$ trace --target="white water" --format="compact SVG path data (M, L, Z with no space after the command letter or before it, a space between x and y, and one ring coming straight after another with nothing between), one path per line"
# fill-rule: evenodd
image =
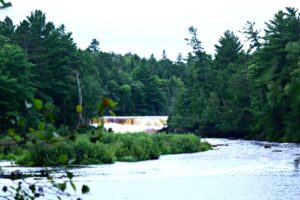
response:
M138 116L123 116L121 117L103 117L104 123L104 128L107 130L111 129L114 132L118 133L135 132L155 132L165 127L166 127L168 117L166 116L142 116L144 117ZM91 123L92 126L97 126L101 125L101 119Z

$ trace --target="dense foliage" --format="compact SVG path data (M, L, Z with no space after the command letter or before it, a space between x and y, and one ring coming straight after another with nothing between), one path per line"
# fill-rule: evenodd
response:
M75 135L77 137L71 140L67 137L56 137L49 141L41 140L32 143L31 141L26 143L23 147L16 148L3 158L8 158L16 160L17 163L26 166L54 166L72 164L89 164L112 163L116 161L136 161L154 159L158 159L160 155L167 154L190 153L209 150L211 147L207 142L200 142L199 137L192 134L163 134L165 133L155 134L136 133L134 134L115 134L103 132L96 129L92 131L84 134ZM0 155L4 156L3 149L0 148ZM97 134L97 139L94 138Z
M254 23L247 22L244 32L252 43L248 52L244 52L239 38L230 31L226 31L219 39L219 44L215 45L216 53L214 59L207 55L201 48L201 43L196 37L196 28L189 28L192 36L188 41L194 49L193 58L188 60L187 67L187 79L183 79L185 87L176 100L174 110L169 121L169 126L180 131L189 130L203 135L217 137L244 137L270 140L300 142L300 70L300 16L297 9L287 7L285 11L279 11L266 25L264 36L260 36L258 31L254 29Z
M65 125L71 128L78 127L78 114L74 111L77 104L82 122L88 122L92 117L97 116L97 105L103 95L109 97L118 103L115 113L119 115L170 115L168 126L174 131L187 132L194 132L202 135L218 137L244 137L273 140L300 142L300 63L300 18L297 9L289 8L276 14L273 19L266 23L265 31L261 33L255 29L254 23L247 22L244 31L251 44L249 50L245 52L239 38L231 31L225 31L215 46L216 52L214 56L207 54L201 46L201 42L197 37L197 28L189 27L190 38L186 39L193 51L184 59L180 54L176 61L172 62L163 50L161 59L153 57L143 58L131 53L123 55L101 51L100 42L95 38L85 50L78 49L72 38L72 34L66 31L64 25L56 27L52 22L48 22L44 13L38 9L16 26L9 17L0 22L0 132L4 135L11 133L23 134L32 128L37 129L41 115L46 117L46 121L57 126ZM41 99L45 104L42 113L28 107L36 99ZM50 112L52 117L45 114Z

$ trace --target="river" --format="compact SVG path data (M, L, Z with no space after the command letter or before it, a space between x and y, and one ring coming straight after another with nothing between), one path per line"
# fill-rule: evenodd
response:
M128 163L120 162L110 165L92 165L71 170L76 176L74 179L77 185L87 184L91 190L89 194L84 196L84 199L97 200L101 199L110 200L224 200L300 200L300 169L297 169L294 163L295 158L300 157L300 146L295 144L288 144L266 143L251 141L219 139L205 139L212 144L224 144L213 149L215 150L198 153L161 156L160 159L156 160ZM31 168L25 168L15 167L22 171L35 170ZM273 146L270 148L264 148L265 143Z

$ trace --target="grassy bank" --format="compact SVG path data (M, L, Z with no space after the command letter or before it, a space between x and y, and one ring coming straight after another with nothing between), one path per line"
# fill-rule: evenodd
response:
M71 164L102 164L113 163L116 161L137 161L153 159L157 159L161 155L167 154L188 153L210 150L211 146L208 143L200 141L199 137L191 134L166 134L162 133L156 134L149 134L141 133L129 134L95 133L91 132L87 134L76 134L75 137L58 137L51 141L43 141L27 142L24 147L15 148L8 153L0 149L1 158L9 158L15 160L18 164L26 166L53 166Z

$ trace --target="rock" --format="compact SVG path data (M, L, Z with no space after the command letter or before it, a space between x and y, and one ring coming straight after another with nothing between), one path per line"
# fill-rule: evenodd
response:
M273 147L269 144L264 144L264 148L270 148Z
M228 146L230 145L228 144L213 144L215 145L210 145L215 148L215 147Z
M282 152L282 150L276 149L274 150L271 151L273 152Z
M294 161L295 168L298 169L300 161L300 157L297 157Z

